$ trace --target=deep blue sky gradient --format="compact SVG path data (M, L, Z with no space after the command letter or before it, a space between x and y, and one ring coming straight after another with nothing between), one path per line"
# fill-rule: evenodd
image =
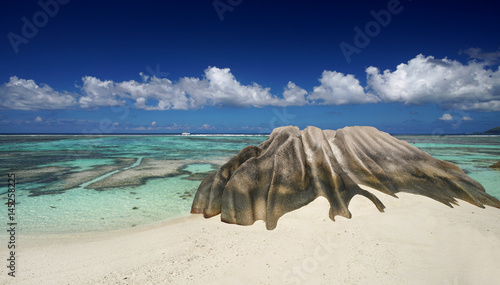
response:
M402 13L392 15L391 22L358 54L353 55L349 64L338 46L342 42L353 43L354 26L362 27L373 19L369 11L387 9L387 1L301 1L297 0L279 1L244 0L230 12L225 12L221 21L211 1L73 1L59 7L59 12L26 44L19 45L19 53L15 53L7 37L10 32L21 34L22 16L30 19L40 8L36 1L5 0L0 5L0 84L8 83L11 76L33 80L40 85L46 84L55 90L79 93L83 76L115 81L141 80L139 73L152 75L148 66L154 70L159 67L161 77L166 77L175 82L184 77L202 78L207 67L229 68L237 80L244 85L258 84L270 88L273 95L280 96L289 80L311 93L325 69L353 75L366 87L366 68L370 66L392 70L420 54L441 59L446 57L466 64L469 58L462 52L470 48L480 48L486 52L495 52L500 48L498 8L494 1L439 1L401 0ZM127 105L127 115L107 107L84 109L77 107L65 110L21 110L0 108L0 132L67 132L78 133L98 129L103 120L119 123L106 132L225 132L268 132L274 127L291 124L304 128L308 125L334 129L349 125L370 125L392 133L466 133L486 130L500 125L500 111L485 112L445 109L437 104L412 105L380 102L376 104L364 104L319 106L315 105L283 107L275 106L262 107L208 106L193 110L146 111ZM445 121L437 119L445 113L474 120ZM34 122L39 116L44 122Z

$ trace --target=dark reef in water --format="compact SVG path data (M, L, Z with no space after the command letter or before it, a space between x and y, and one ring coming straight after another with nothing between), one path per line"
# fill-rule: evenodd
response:
M199 164L201 161L173 160L160 160L148 158L143 159L140 164L135 167L129 168L136 162L137 158L125 158L119 157L114 159L114 163L109 165L97 165L85 170L81 170L77 167L60 166L32 167L27 169L15 171L18 184L30 183L41 186L29 189L29 197L45 195L54 195L63 193L68 190L84 186L85 189L103 191L114 188L135 187L141 186L146 184L148 180L162 178L181 177L181 179L193 181L202 181L204 177L212 172L197 173L186 170L186 167L191 164ZM116 172L109 176L85 186L91 181L112 172ZM203 162L204 164L211 165L211 169L216 169L218 165ZM137 193L131 192L132 195Z
M46 185L38 188L30 190L29 197L44 195L50 195L63 193L67 190L76 188L83 183L90 181L112 171L118 170L127 166L134 162L134 159L124 158L117 158L114 165L102 165L96 166L89 170L79 171L74 167L61 167L57 166L43 167L38 167L24 170L20 170L16 172L19 179L18 183L38 183Z

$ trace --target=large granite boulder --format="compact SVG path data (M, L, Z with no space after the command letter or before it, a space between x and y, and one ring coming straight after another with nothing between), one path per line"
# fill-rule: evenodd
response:
M275 129L266 141L257 146L247 146L240 153L203 180L197 191L192 206L191 213L202 214L207 218L221 214L221 221L242 225L251 225L257 220L264 220L268 229L275 229L279 218L286 213L308 204L319 196L325 196L330 204L330 217L333 221L337 214L350 219L351 214L348 208L350 200L356 195L361 195L371 200L381 212L385 207L381 201L371 193L360 188L358 184L367 185L393 197L399 191L427 196L451 207L460 199L481 207L488 205L500 208L500 201L487 194L481 185L469 177L455 164L437 159L404 141L399 140L372 127L348 127L335 131L309 127L301 131L297 127L289 126Z

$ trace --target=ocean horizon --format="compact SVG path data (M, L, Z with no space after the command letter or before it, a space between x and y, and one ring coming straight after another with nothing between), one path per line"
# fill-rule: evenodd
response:
M156 136L185 136L184 132L166 133L31 133L0 133L0 136L128 136L126 135L135 136L149 136L147 135ZM491 137L500 136L500 134L493 134L477 132L469 133L447 133L443 134L425 133L386 132L387 133L393 136L402 136L406 135L413 136L482 136L493 136ZM244 133L238 132L232 133L228 132L214 133L205 133L201 132L199 133L188 133L189 136L268 136L272 133L269 132L253 133Z

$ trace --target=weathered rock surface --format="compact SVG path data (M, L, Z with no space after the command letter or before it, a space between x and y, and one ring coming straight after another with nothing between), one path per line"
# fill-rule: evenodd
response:
M454 164L437 159L404 141L399 140L372 127L348 127L335 131L309 127L301 131L296 127L289 126L275 129L266 141L257 146L248 146L214 173L206 177L200 185L193 201L191 213L202 214L207 218L220 214L223 222L245 225L251 225L257 220L264 220L268 229L275 229L279 218L286 213L308 204L319 196L325 196L330 204L329 216L333 221L337 214L350 219L349 203L355 195L361 195L371 200L381 213L385 207L379 199L371 193L360 188L358 184L366 185L392 196L401 191L430 197L451 207L460 199L481 207L487 205L500 208L500 201L487 194L480 184L466 175L461 169Z
M489 166L491 168L493 168L500 169L500 161L498 162L497 162Z

